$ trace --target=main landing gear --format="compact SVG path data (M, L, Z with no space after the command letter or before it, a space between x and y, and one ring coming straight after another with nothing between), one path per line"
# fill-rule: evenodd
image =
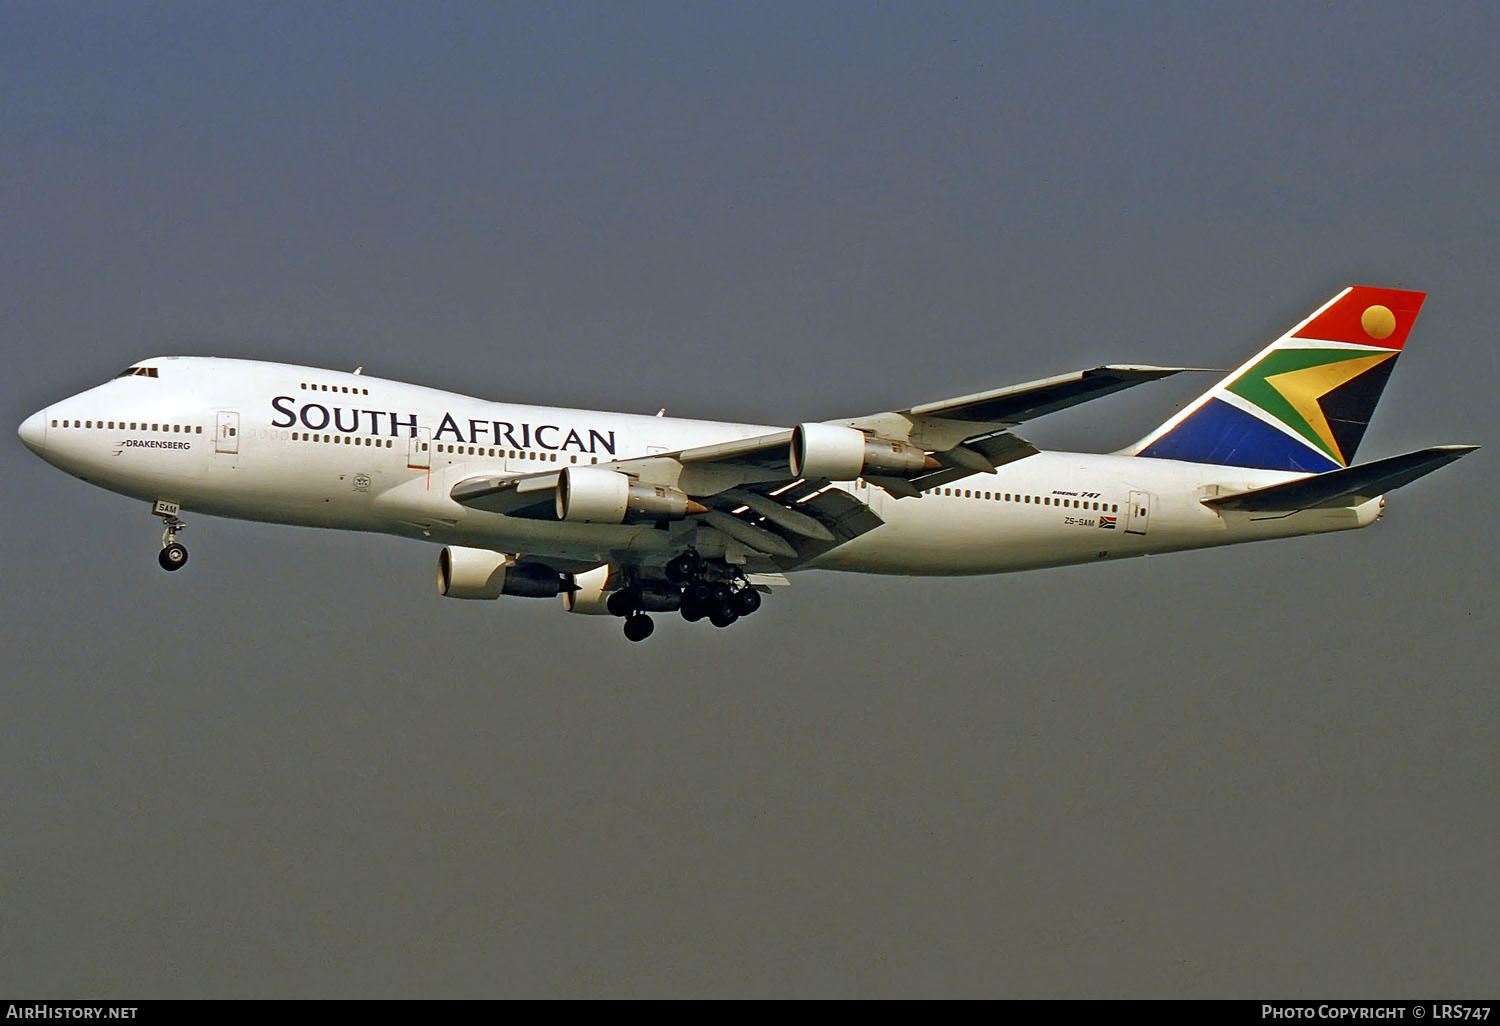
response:
M187 526L177 515L180 507L173 503L158 501L153 508L153 514L163 518L165 527L162 538L162 546L157 559L163 570L173 572L182 568L188 560L188 549L176 539L176 533Z
M666 567L667 582L635 582L613 593L607 601L608 612L624 619L624 635L632 642L642 641L652 633L654 625L646 611L663 612L677 610L686 622L696 622L707 618L715 627L724 628L757 611L761 605L761 596L739 571L707 563L691 548L669 562Z

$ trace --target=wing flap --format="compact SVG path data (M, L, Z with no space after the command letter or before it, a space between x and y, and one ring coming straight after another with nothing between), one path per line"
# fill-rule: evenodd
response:
M1357 505L1416 480L1479 448L1471 445L1451 445L1433 447L1349 468L1329 472L1285 483L1228 496L1205 499L1204 504L1218 510L1258 512L1284 512L1316 508L1332 508Z

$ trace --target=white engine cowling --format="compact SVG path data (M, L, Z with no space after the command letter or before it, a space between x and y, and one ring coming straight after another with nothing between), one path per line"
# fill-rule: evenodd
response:
M572 575L573 589L563 593L562 598L566 612L589 615L610 615L606 606L609 593L605 589L608 582L610 569L608 564L583 573Z
M642 484L619 472L591 467L570 467L562 468L556 493L556 515L561 521L621 524L627 520L648 519L680 520L687 515L689 500L685 493L675 488Z
M835 481L845 481L868 475L911 477L939 466L921 447L906 442L867 436L858 430L834 425L803 422L794 429L789 457L790 469L794 476Z
M460 599L495 599L503 595L522 597L547 598L556 596L563 589L560 575L546 567L514 563L504 554L489 550L446 545L439 554L437 583L440 595Z
M790 469L792 474L798 477L839 481L852 480L860 476L863 469L866 436L858 430L832 425L813 423L803 423L795 427L790 452Z
M446 546L440 552L438 564L438 589L441 596L463 599L496 599L501 595L506 577L506 556L496 551L452 546Z

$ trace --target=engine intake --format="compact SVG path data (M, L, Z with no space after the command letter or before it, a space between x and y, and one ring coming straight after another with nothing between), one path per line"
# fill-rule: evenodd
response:
M681 520L689 513L704 511L702 506L690 500L684 491L671 487L643 484L619 472L589 467L569 467L561 471L556 494L556 515L562 521L618 524L640 520Z
M610 574L610 566L604 565L592 570L571 575L571 587L563 593L563 607L569 613L589 615L610 615L607 606L609 593L606 589Z
M817 423L802 423L794 429L789 456L790 469L793 475L804 478L845 481L869 475L909 478L941 466L926 451L907 442L868 436L856 429Z
M441 551L438 562L438 589L441 596L462 599L495 599L503 595L533 598L553 598L562 590L562 577L555 571L543 565L512 563L504 554L489 550L446 545Z

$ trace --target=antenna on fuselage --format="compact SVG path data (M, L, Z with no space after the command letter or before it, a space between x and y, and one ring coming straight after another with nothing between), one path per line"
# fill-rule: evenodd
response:
M357 366L353 372L354 375L358 375L362 374L363 366Z

